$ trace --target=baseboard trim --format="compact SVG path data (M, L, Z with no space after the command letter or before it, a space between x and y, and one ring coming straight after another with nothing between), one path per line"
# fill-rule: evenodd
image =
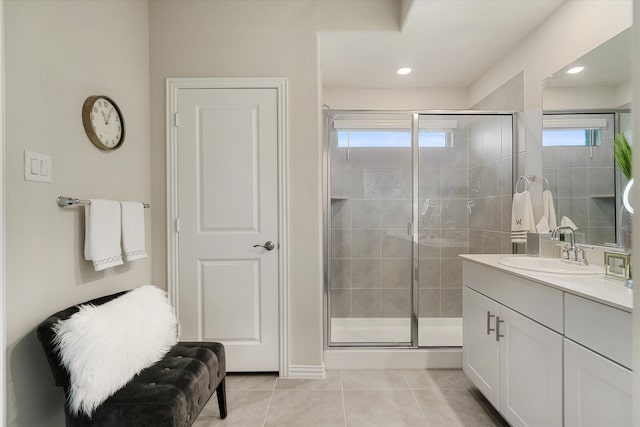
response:
M337 348L324 350L325 369L458 369L462 368L462 348L410 349L370 349L362 348L358 349Z
M287 378L294 379L322 379L326 378L326 373L324 365L289 365L288 374Z

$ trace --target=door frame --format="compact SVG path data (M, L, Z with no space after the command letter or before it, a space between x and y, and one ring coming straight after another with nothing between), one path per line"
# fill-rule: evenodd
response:
M5 206L4 156L5 146L4 136L5 130L5 108L4 73L5 64L4 59L4 33L5 29L4 20L4 0L0 0L0 345L2 349L0 353L0 423L4 424L8 422L7 413L7 395L6 391L7 375L7 356L6 333L7 328L6 307L6 286L5 255L6 251L5 234L6 225Z
M170 302L178 313L178 241L176 229L178 214L177 134L179 119L177 112L178 93L180 89L233 89L262 88L275 89L277 93L277 113L278 117L277 130L278 218L278 235L279 249L278 253L279 349L279 377L289 377L288 356L288 324L289 312L288 297L289 293L288 274L288 182L287 173L288 169L287 110L287 90L288 80L284 77L260 78L240 78L166 78L166 187L167 209L166 213L168 294Z

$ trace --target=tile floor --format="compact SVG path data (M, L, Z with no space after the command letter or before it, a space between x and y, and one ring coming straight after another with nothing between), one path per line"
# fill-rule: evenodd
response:
M463 427L508 426L460 370L346 370L327 372L327 378L319 380L281 379L274 374L228 374L226 379L227 389L228 415L225 420L220 420L217 404L217 399L213 396L196 421L194 427L232 426L245 427L261 426L278 427L335 427L375 426L392 427L415 426L440 427Z

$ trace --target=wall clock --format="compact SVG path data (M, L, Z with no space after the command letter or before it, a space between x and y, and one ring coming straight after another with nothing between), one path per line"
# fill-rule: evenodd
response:
M123 144L125 135L125 128L122 114L116 103L109 97L102 95L94 95L87 98L84 102L82 109L82 120L85 132L92 143L97 147L102 150L110 151L118 148Z

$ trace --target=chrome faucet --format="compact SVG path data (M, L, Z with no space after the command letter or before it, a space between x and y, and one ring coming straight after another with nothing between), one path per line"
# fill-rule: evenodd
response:
M575 237L573 228L565 225L566 226L559 226L552 230L551 232L551 236L550 236L552 240L557 240L559 239L558 235L560 231L565 230L569 231L570 233L570 244L572 248L575 248Z
M559 240L559 233L562 232L568 233L570 237L569 244L562 247L561 254L561 259L566 262L581 265L587 265L588 263L585 256L584 249L575 245L575 238L574 229L569 226L559 226L552 230L550 237L553 240Z

